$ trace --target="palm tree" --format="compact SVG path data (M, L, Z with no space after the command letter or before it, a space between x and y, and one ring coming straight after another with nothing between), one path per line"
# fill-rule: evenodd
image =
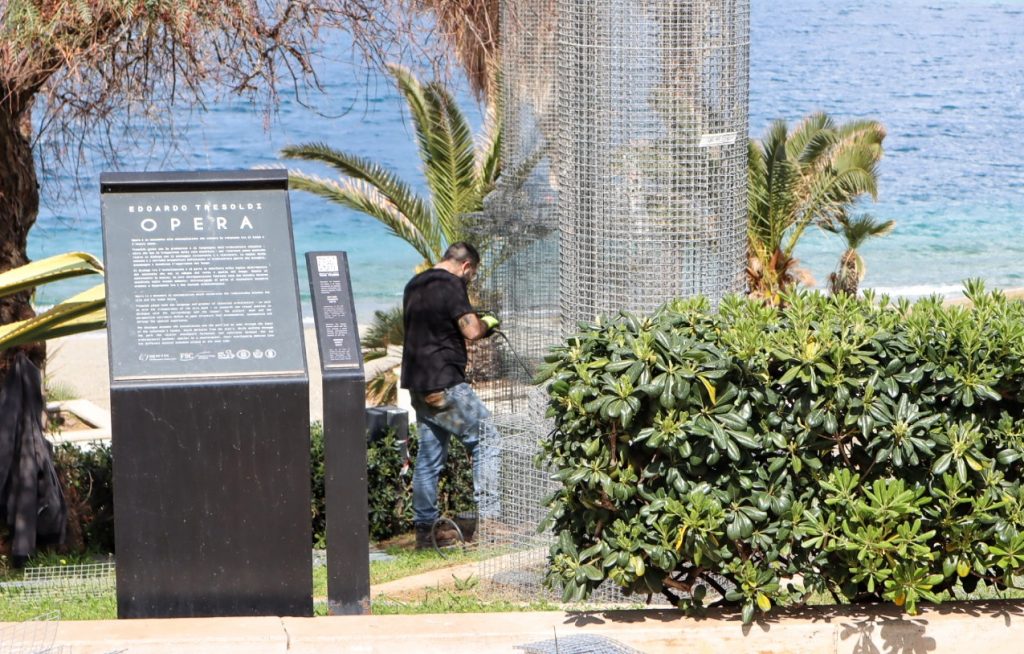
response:
M883 154L884 126L877 121L861 120L838 125L826 113L816 113L804 119L791 133L785 121L780 120L773 123L760 143L752 139L749 144L749 175L748 282L751 294L777 305L781 293L801 279L801 271L793 254L799 240L810 225L829 226L844 218L849 208L864 194L877 198L877 165Z
M408 105L430 195L429 199L420 197L409 184L378 164L357 155L336 150L321 142L286 147L281 151L284 157L325 163L341 173L340 180L330 180L295 170L289 172L290 188L312 193L375 218L418 251L427 266L437 263L449 244L466 239L471 228L471 214L483 209L483 199L493 188L499 172L500 130L497 113L492 104L488 107L481 137L475 143L468 121L448 91L438 82L423 84L405 67L388 65Z
M446 46L446 54L454 57L465 74L471 88L479 99L496 99L493 74L500 51L499 24L501 9L498 0L411 0L404 5L411 10L410 14L429 14L434 17L437 27L437 35Z
M845 293L852 296L856 295L860 281L863 279L866 269L864 262L857 250L868 239L885 235L892 231L896 221L890 220L881 222L869 214L863 214L853 218L842 217L823 227L828 231L840 234L846 243L847 248L841 257L836 271L830 275L829 280L831 294Z

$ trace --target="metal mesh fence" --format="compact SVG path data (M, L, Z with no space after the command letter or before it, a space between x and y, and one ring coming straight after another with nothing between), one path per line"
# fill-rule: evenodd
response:
M53 654L70 651L70 648L59 647L54 645L61 616L58 612L49 612L33 619L5 627L0 630L0 654Z
M643 654L640 651L609 638L601 636L583 634L585 635L574 635L523 645L516 646L515 649L523 650L528 654Z
M115 568L113 562L92 564L30 567L26 568L22 580L0 583L0 597L7 601L29 603L98 597L104 595L112 595L115 588Z
M559 214L561 235L560 300L563 324L570 331L579 322L622 310L649 312L670 298L703 294L715 302L725 294L741 290L746 249L746 215L749 0L668 0L652 1L596 0L561 3L558 32Z
M515 415L498 416L492 420L497 441L493 447L500 453L499 488L502 514L497 519L482 521L479 530L478 543L489 551L503 553L481 562L479 576L488 582L495 593L517 599L530 600L545 599L555 602L561 601L560 593L544 586L548 550L554 539L550 531L539 532L538 528L547 513L546 498L559 488L551 473L536 457L540 440L553 426L552 421L543 417L543 391L535 388L527 397L528 410ZM590 606L634 606L647 602L646 597L624 595L613 583L607 582L597 589L585 603ZM665 605L664 597L652 597L653 604Z
M704 294L713 301L742 289L746 249L746 210L749 38L749 0L594 0L504 0L502 4L502 56L503 172L483 211L472 223L487 258L479 303L502 317L509 344L485 348L472 366L481 395L501 412L520 411L528 377L513 352L533 371L549 347L582 322L623 310L649 312L670 298Z

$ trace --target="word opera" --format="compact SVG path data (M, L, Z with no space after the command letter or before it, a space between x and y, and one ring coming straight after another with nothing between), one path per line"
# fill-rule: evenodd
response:
M247 214L240 218L230 220L224 216L198 216L184 222L186 229L190 226L193 231L219 231L231 229L244 230L251 230L255 228ZM156 219L151 217L140 220L139 227L146 232L155 232L160 226L160 222ZM172 232L177 231L183 224L182 218L170 217L165 224L169 227Z

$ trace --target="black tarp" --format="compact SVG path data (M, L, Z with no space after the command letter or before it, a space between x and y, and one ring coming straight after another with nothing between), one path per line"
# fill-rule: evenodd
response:
M40 370L23 354L18 354L0 392L0 521L9 527L12 555L15 561L23 560L34 553L38 545L64 542L67 519L66 504L53 462L51 448L43 435L43 400Z

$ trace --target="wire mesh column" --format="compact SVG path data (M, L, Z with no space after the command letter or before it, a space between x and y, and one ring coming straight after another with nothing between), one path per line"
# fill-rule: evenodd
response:
M556 0L507 0L502 3L501 27L502 53L500 105L503 119L502 148L502 172L494 192L487 197L484 210L476 220L479 241L486 244L482 297L486 305L501 317L508 342L499 341L500 373L491 385L478 385L497 415L525 411L526 394L532 377L548 348L560 340L559 286L559 249L557 207L558 184L555 175L556 103Z
M704 293L714 301L742 288L746 246L746 206L749 20L749 0L561 1L558 26L558 155L560 250L560 304L564 330L574 330L578 322L623 309L647 313L670 298Z
M483 295L503 319L509 343L501 346L501 374L487 387L499 441L501 517L481 525L481 544L505 555L481 563L481 576L506 589L537 598L551 536L535 530L545 513L544 497L557 488L550 471L535 464L539 441L554 425L544 416L546 400L543 390L528 388L529 377L514 356L536 369L546 350L585 321L624 309L646 313L671 298L702 293L714 301L742 287L746 248L746 211L749 0L504 0L502 5L503 171L497 192L489 197L479 221L490 259ZM598 603L630 602L609 586L592 599Z

